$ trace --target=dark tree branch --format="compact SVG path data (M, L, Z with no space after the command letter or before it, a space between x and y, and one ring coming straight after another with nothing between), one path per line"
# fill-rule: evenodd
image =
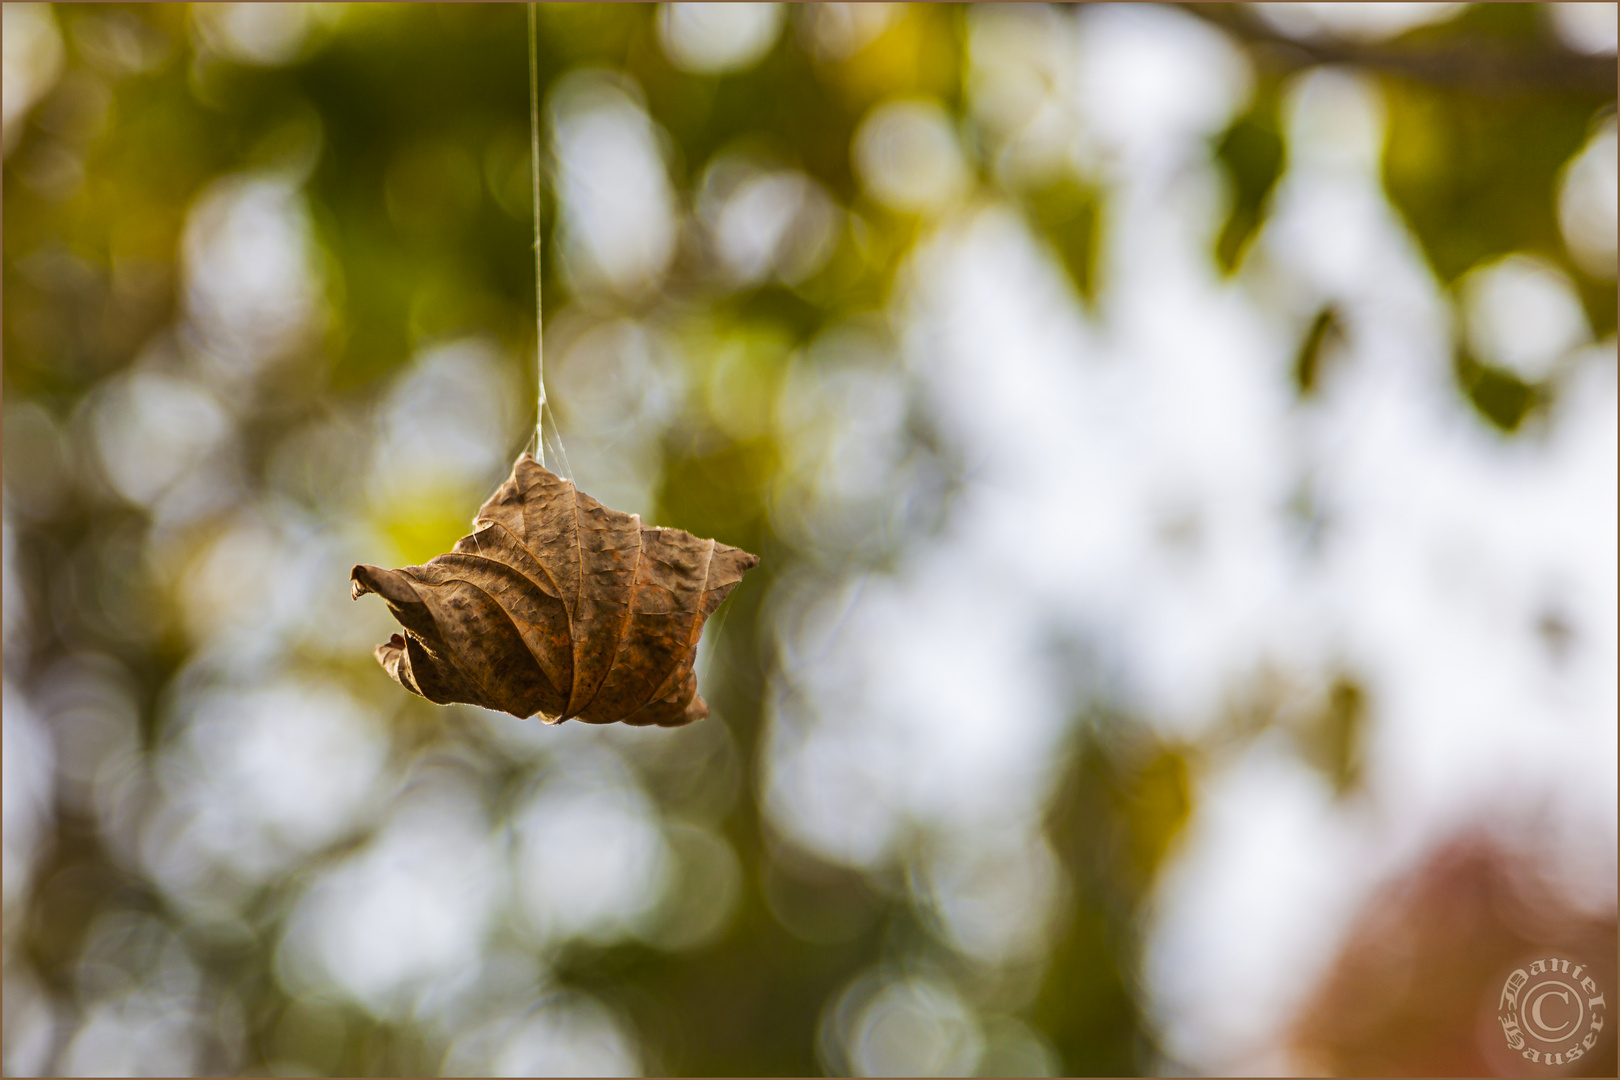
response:
M1418 82L1485 93L1540 91L1615 94L1620 72L1614 57L1585 55L1539 43L1526 47L1504 47L1495 40L1476 37L1442 45L1367 44L1322 38L1294 39L1270 27L1240 4L1188 3L1180 5L1185 11L1224 30L1245 43L1257 46L1270 61L1288 70L1323 64L1344 64L1408 78Z

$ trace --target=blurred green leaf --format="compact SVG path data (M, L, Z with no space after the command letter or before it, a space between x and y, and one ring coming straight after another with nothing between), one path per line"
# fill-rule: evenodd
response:
M1332 681L1321 709L1311 717L1299 735L1305 759L1324 775L1338 795L1342 796L1356 789L1360 782L1369 709L1366 691L1356 680L1341 674Z
M1101 240L1100 194L1096 188L1069 175L1021 195L1032 224L1053 248L1079 297L1088 304L1095 303L1098 291L1098 257Z
M1303 397L1311 396L1317 389L1322 375L1326 352L1344 342L1344 331L1338 309L1331 304L1323 308L1314 319L1297 353L1293 367L1294 381L1299 394Z
M1228 274L1235 270L1248 244L1262 223L1267 202L1285 167L1286 155L1278 115L1278 98L1274 78L1266 78L1251 107L1222 134L1215 146L1215 158L1225 169L1232 185L1232 205L1228 217L1217 238L1215 252L1217 264Z
M1135 967L1139 929L1130 914L1149 893L1156 871L1192 812L1189 760L1181 749L1160 743L1145 731L1099 719L1088 725L1070 758L1048 819L1050 836L1074 887L1067 924L1049 959L1049 969L1032 1014L1063 1056L1064 1075L1122 1075L1140 1072L1149 1062L1152 1040L1126 973Z
M1601 335L1616 327L1613 283L1598 286L1585 277L1567 256L1557 221L1556 188L1559 171L1583 147L1595 118L1615 96L1550 89L1514 91L1485 96L1393 79L1386 82L1390 118L1383 173L1392 200L1403 213L1441 279L1449 283L1480 262L1516 251L1528 251L1557 260L1580 282L1593 325Z
M1545 395L1537 386L1527 383L1510 371L1478 360L1465 348L1459 348L1455 364L1455 371L1459 384L1479 413L1504 433L1510 434L1518 430L1529 415L1545 402Z

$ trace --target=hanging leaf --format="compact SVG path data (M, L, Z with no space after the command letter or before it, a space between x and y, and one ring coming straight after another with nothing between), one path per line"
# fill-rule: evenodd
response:
M613 511L544 468L526 453L519 457L510 476L479 510L472 534L424 565L391 570L360 564L352 570L352 597L378 593L405 631L375 650L379 662L402 686L438 704L461 702L555 723L574 717L589 723L677 726L708 716L708 706L697 693L693 662L702 627L758 557L741 550L679 530L642 527L639 516Z

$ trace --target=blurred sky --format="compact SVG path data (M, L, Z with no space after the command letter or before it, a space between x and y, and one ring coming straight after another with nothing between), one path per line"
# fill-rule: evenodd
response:
M359 201L417 263L354 240L372 220L334 221L345 128L301 96L265 91L271 134L185 192L171 245L148 251L113 182L150 85L202 102L199 132L250 121L236 72L270 80L347 46L386 58L414 26L392 5L224 4L143 15L4 5L7 347L5 423L5 1066L10 1075L388 1071L534 1075L675 1071L690 1062L632 1000L569 974L580 956L664 956L672 971L769 934L803 949L808 1022L791 1034L805 1067L862 1075L1049 1075L1086 1070L1048 1014L1061 949L1096 890L1062 851L1051 824L1086 733L1175 758L1185 799L1118 928L1120 979L1148 1034L1130 1069L1292 1072L1287 1030L1378 889L1469 828L1507 836L1577 910L1613 914L1616 842L1617 520L1615 339L1585 297L1615 287L1616 138L1612 94L1545 192L1561 248L1498 251L1448 278L1390 199L1383 168L1402 94L1365 67L1311 63L1276 75L1239 36L1172 5L974 6L957 15L951 86L922 76L930 14L895 5L666 4L646 13L642 41L684 95L795 59L859 103L836 171L772 139L769 109L702 159L631 61L550 62L541 105L547 197L546 377L570 476L609 506L763 550L766 571L711 623L698 669L717 716L682 731L557 728L407 700L369 660L393 627L381 604L348 601L348 566L419 562L453 542L534 424L527 153L518 9L500 15L513 124L399 141ZM1257 34L1365 47L1447 29L1470 4L1255 4ZM1230 273L1214 254L1237 195L1215 147L1263 101L1272 101L1286 163ZM149 332L93 361L37 313L91 288L111 310L167 296ZM1067 183L1095 208L1095 265L1079 276L1026 197ZM1548 4L1535 14L1548 50L1613 57L1615 4ZM408 347L363 377L332 358L362 336L381 281ZM516 288L482 297L448 254L495 219ZM1459 354L1539 403L1504 430L1459 385ZM814 890L837 875L908 928L877 932ZM542 41L590 40L600 12L540 11ZM808 323L737 316L749 296L795 298ZM99 256L71 235L70 220L112 220ZM410 1046L367 1057L371 1025ZM58 941L48 910L87 912Z

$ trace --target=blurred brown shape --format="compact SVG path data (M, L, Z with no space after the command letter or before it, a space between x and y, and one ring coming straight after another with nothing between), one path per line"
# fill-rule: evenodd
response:
M638 516L610 510L525 454L474 519L474 533L425 565L392 570L361 564L352 569L352 597L377 592L406 631L375 650L384 668L406 688L438 704L462 702L554 723L576 717L588 723L679 726L708 716L708 706L697 693L693 662L704 623L758 558L748 552L676 529L644 528Z
M1508 1048L1496 1016L1503 983L1514 969L1540 957L1562 956L1585 965L1603 989L1613 994L1617 940L1615 913L1585 910L1547 872L1548 866L1530 850L1484 834L1472 834L1441 849L1414 872L1373 897L1350 930L1337 961L1303 1009L1290 1037L1295 1067L1308 1074L1354 1076L1616 1075L1616 1047L1613 1034L1606 1031L1589 1056L1563 1069L1530 1065Z

